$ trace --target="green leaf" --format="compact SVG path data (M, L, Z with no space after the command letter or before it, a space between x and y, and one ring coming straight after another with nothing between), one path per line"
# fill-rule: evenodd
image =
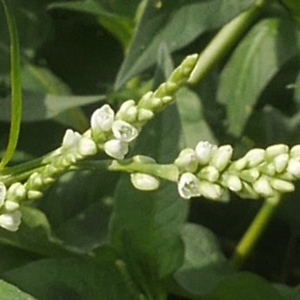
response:
M131 39L134 30L133 26L133 22L128 18L124 16L115 14L110 12L103 7L99 2L92 0L86 0L82 2L77 1L54 3L49 5L49 9L65 9L89 14L97 17L100 24L115 36L122 44L125 50L126 49Z
M281 294L282 295L284 299L289 300L300 300L300 287L299 285L295 287L291 287L281 284L276 284L275 286Z
M139 300L138 296L127 283L122 274L115 263L119 260L112 254L97 260L97 261L89 259L69 259L61 260L47 259L34 262L25 266L6 273L3 276L6 280L27 291L36 297L41 300L55 300L59 299L78 300L93 300L97 299L106 300Z
M19 42L17 29L14 17L9 7L4 0L2 0L8 27L9 31L10 41L10 50L11 86L11 120L9 138L8 144L4 155L0 163L0 170L3 169L13 156L17 146L20 130L21 121L22 117L22 87L21 78L20 55Z
M298 0L282 0L281 2L289 9L292 15L298 24L299 27L300 25L300 1Z
M62 113L70 109L89 104L99 102L105 99L105 95L81 96L64 96L45 94L41 94L31 91L24 91L23 102L23 122L29 122L40 121L50 119L57 116ZM10 111L9 97L4 98L0 98L0 121L9 121L10 119L9 111Z
M248 273L240 273L229 278L220 283L217 287L212 293L205 297L201 298L201 300L238 300L242 299L253 300L264 300L268 299L277 300L285 300L277 291L272 285L262 278L254 274Z
M51 230L50 225L44 214L40 211L34 208L28 207L22 207L22 224L17 232L9 232L4 229L0 229L0 242L18 248L41 255L58 257L71 255L75 255L83 251L80 251L76 248L69 246L65 245L56 237L54 235Z
M138 25L137 30L125 59L118 74L115 84L115 88L119 89L123 86L133 77L144 71L155 63L157 54L157 50L162 41L168 45L170 51L172 52L185 46L194 40L205 31L214 29L224 24L251 5L255 1L245 0L241 1L223 0L202 1L194 0L189 1L173 0L162 1L148 0L144 9L144 12Z
M194 92L186 88L182 88L177 94L177 101L176 101L179 112L182 125L183 129L183 133L186 147L194 148L199 141L204 140L208 141L214 144L217 143L210 128L206 122L203 116L203 109L198 95Z
M254 27L239 45L226 65L221 75L221 79L218 94L218 98L220 102L226 105L229 126L228 131L238 137L241 134L250 115L262 92L272 78L288 60L294 57L298 52L296 45L296 31L295 24L286 18L278 19L267 19L260 22Z
M18 300L34 300L37 298L34 298L28 294L26 293L25 293L16 287L2 280L0 280L0 288L1 300L13 300L11 299Z
M112 207L112 200L111 196L114 190L115 184L118 178L118 174L101 170L89 171L84 171L70 172L62 176L59 180L46 194L39 204L39 206L46 214L55 235L67 245L78 248L87 254L100 245L106 243L108 238L108 225L110 218Z
M185 247L185 259L182 267L175 272L174 277L175 282L185 291L193 295L205 295L217 286L220 282L235 273L229 262L222 253L215 237L213 233L204 227L194 224L186 224L183 229L181 234Z

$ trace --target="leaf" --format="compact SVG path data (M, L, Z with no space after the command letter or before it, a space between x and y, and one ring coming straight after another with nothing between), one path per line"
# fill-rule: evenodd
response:
M6 280L27 291L35 296L40 300L55 300L59 299L78 300L93 300L97 299L106 300L139 300L138 295L128 287L127 283L118 269L115 263L118 259L111 253L112 259L104 256L96 262L90 259L69 259L61 260L47 259L34 262L25 266L6 273L3 276Z
M281 284L276 284L275 286L281 294L282 295L284 299L289 300L300 300L300 287L299 285L295 287L291 287Z
M292 15L298 24L299 27L300 25L300 2L297 0L282 0L281 2L289 9Z
M170 51L172 52L185 46L194 40L205 31L214 29L224 24L251 5L255 1L245 0L241 1L223 0L202 1L192 0L188 1L174 0L159 1L151 0L147 0L144 12L139 23L134 37L126 57L117 76L115 84L115 89L119 89L125 85L130 79L144 71L155 63L156 59L157 49L162 42L168 45Z
M183 129L183 133L185 141L185 146L188 147L194 148L199 141L204 140L211 142L212 144L216 144L216 141L210 129L203 116L203 109L198 95L194 92L186 88L182 88L177 94L177 101L176 101L180 116Z
M234 274L234 271L230 264L222 253L215 237L212 232L204 227L194 224L186 224L181 233L185 248L185 259L182 267L177 270L174 275L174 279L179 286L185 291L193 295L205 295L217 286L221 281Z
M133 33L133 22L128 18L124 16L115 14L110 12L103 7L99 2L91 0L87 0L82 2L76 1L55 3L48 5L49 9L65 9L89 14L95 16L99 19L100 24L115 36L122 44L126 50Z
M34 298L28 294L21 291L21 290L14 286L2 280L0 280L0 288L1 300L13 300L11 299L18 300L34 300L37 298Z
M298 52L296 45L296 29L293 22L285 18L279 19L272 18L264 20L258 23L249 33L239 45L226 65L221 75L221 79L218 94L218 98L220 102L226 105L229 126L228 131L236 136L241 134L249 117L263 90L273 77L288 60L295 56Z
M201 298L203 300L238 300L242 299L253 300L264 300L268 299L277 300L285 300L277 291L272 285L262 278L254 274L245 272L233 276L222 282L217 287L212 293L205 297Z
M39 204L39 207L46 213L54 233L66 245L77 248L82 252L88 253L97 247L107 242L108 236L108 224L110 219L112 208L112 199L110 198L114 190L115 184L118 178L118 174L110 173L104 170L90 171L86 170L84 171L70 172L62 176L59 180L46 194Z
M45 120L50 119L69 109L97 102L105 99L105 96L101 95L89 96L64 96L45 94L36 93L32 91L24 91L23 96L23 122L32 122ZM9 110L10 112L10 103L9 97L4 98L0 98L0 121L9 121L10 119Z
M21 116L22 108L22 87L21 78L20 55L19 42L17 29L14 17L10 8L4 0L1 1L4 7L5 13L6 18L9 31L10 41L10 51L11 89L11 121L10 126L9 139L7 147L4 155L0 163L0 169L3 169L13 156L16 149L19 137L21 121L22 115Z

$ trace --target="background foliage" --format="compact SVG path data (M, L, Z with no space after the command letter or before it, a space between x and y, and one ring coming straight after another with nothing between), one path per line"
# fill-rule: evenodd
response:
M0 229L0 291L1 299L79 300L148 299L199 299L203 300L268 299L300 299L299 283L299 248L298 239L300 232L299 205L299 189L291 195L287 196L279 213L243 271L235 271L228 259L238 241L261 205L261 201L243 200L233 196L229 203L218 203L202 199L195 199L189 203L179 198L175 184L164 183L158 191L146 193L133 190L126 175L95 169L68 172L49 190L37 205L23 208L24 219L19 232L13 233ZM51 151L59 145L66 128L71 127L81 132L89 128L89 115L96 108L107 102L117 108L124 101L131 98L136 99L162 82L185 55L203 50L215 34L228 22L255 3L249 0L145 0L141 1L103 0L64 1L38 0L10 0L9 4L16 18L20 40L23 87L23 115L20 141L13 163L23 162ZM264 147L276 143L296 144L300 142L300 82L299 45L300 1L284 0L270 2L219 64L197 86L182 89L178 94L177 103L162 113L143 130L132 152L151 156L161 163L171 163L184 145L194 147L199 140L207 140L217 144L232 143L237 157L253 147ZM9 42L3 9L0 14L0 151L5 149L10 116Z

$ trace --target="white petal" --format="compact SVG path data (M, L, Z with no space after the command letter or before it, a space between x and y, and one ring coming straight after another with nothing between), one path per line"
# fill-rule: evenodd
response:
M212 156L215 152L217 149L218 148L214 145L213 145L206 141L202 141L197 144L196 149L195 149L198 162L203 165L207 164L210 160Z
M257 166L263 162L265 157L265 150L263 149L257 148L253 148L255 149L252 149L246 153L245 158L249 167L253 167Z
M277 156L274 159L273 163L277 172L279 173L283 172L286 168L288 164L289 160L289 155L287 154L281 154Z
M16 211L20 207L18 203L14 201L7 200L4 205L6 210L9 212L11 212Z
M137 129L130 124L126 122L121 120L118 120L114 122L112 126L112 130L116 139L117 139L124 142L130 142L134 140L138 135L138 133Z
M83 156L85 157L86 156L95 155L97 152L97 147L94 141L91 139L87 137L82 137L79 142L78 147L78 153Z
M100 108L95 111L94 112L91 117L91 126L92 132L105 131L110 131L113 123L115 114L111 107L107 104L105 104Z
M21 219L22 215L20 211L14 211L16 212L8 213L0 215L0 226L10 231L17 231L21 222Z
M134 173L132 174L131 175L131 181L135 188L140 190L149 191L154 190L158 188L160 183L158 179L152 176L147 174L138 173Z
M129 148L128 149L128 144L119 140L113 139L114 140L107 141L104 145L104 149L107 154L112 157L118 159L123 159L124 157L128 152Z
M275 178L271 180L270 183L272 187L282 193L290 192L294 191L295 187L294 186L291 182Z
M254 190L260 195L264 197L268 197L273 196L274 192L271 186L269 180L265 177L263 176L259 178L253 185Z
M182 198L189 199L192 197L200 196L201 194L199 189L200 185L200 181L199 180L194 174L190 173L186 173L182 174L178 183L178 189L179 193Z
M176 166L182 170L193 173L194 172L197 170L198 164L195 150L194 150L190 148L185 148L187 149L182 150L177 158L174 163Z
M23 184L16 182L17 183L13 183L9 188L7 192L7 199L18 201L23 200L26 196L26 190Z
M226 168L230 161L232 156L233 150L232 146L230 145L226 145L219 147L213 155L211 160L211 164L216 167L219 171L223 171Z
M2 206L6 197L7 190L5 184L2 182L0 182L0 207Z
M217 184L212 183L207 181L200 181L200 185L199 188L202 195L207 198L215 200L220 199L221 195L222 195L222 191L221 187Z
M77 132L75 132L71 129L67 129L63 138L62 147L64 149L69 149L76 145L81 137L81 135Z
M266 150L266 157L268 158L272 158L276 156L281 154L288 153L289 149L289 147L287 145L283 144L277 144L275 145L269 146Z
M293 176L299 179L300 177L300 162L297 160L293 158L291 160L290 158L287 168L287 172Z

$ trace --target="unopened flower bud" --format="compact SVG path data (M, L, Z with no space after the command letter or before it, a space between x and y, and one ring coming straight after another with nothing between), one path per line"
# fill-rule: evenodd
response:
M278 144L270 146L266 149L265 157L268 159L269 158L273 158L281 154L283 154L288 153L289 149L289 147L287 145L283 144Z
M0 215L0 226L3 228L13 232L17 231L21 223L21 219L22 215L20 211L15 211L13 212Z
M62 149L67 150L73 147L77 144L81 137L81 135L77 132L76 132L71 129L67 129L63 138L62 145Z
M112 125L114 121L114 112L111 107L107 104L105 104L100 108L94 111L94 112L91 117L91 129L93 134L102 131L106 132L111 130Z
M39 199L43 197L43 193L41 191L35 190L29 190L27 193L27 198L30 200L34 201Z
M141 173L132 173L131 176L131 181L134 187L137 189L145 191L149 191L154 190L158 188L160 183L158 179L150 175Z
M261 176L253 185L254 190L260 195L264 197L268 197L273 196L274 192L271 186L268 178L264 176Z
M258 179L260 175L259 171L256 169L247 169L245 170L244 170L239 173L239 177L243 180L247 182L252 183Z
M290 192L294 191L295 187L294 186L291 182L275 178L274 178L270 180L270 183L273 188L282 193Z
M150 110L141 108L141 109L138 110L138 121L144 122L149 120L153 118L154 117L154 113L151 111Z
M233 150L232 146L228 145L224 145L224 146L219 147L213 155L211 159L210 164L212 164L214 166L221 172L226 168L230 161L232 156Z
M151 157L143 155L137 155L132 158L134 162L149 164L151 164L156 163L155 159L154 159Z
M241 179L237 176L235 175L229 174L225 176L223 176L223 181L224 179L225 184L228 188L230 190L234 192L238 192L241 191L243 186L242 183Z
M290 154L292 158L300 158L300 145L296 145L292 147L290 151Z
M207 167L202 168L198 175L200 179L204 179L210 182L216 182L219 178L220 174L217 168L211 165L205 166Z
M7 200L6 202L5 200L4 206L7 212L17 211L16 210L20 207L18 203L14 201Z
M273 163L275 167L277 173L279 173L283 172L286 168L288 164L289 160L289 155L286 153L278 155L274 158Z
M200 181L199 189L201 194L206 198L215 200L220 199L220 198L222 195L222 191L221 187L217 184L213 183L203 180Z
M245 169L248 163L248 160L244 157L235 161L231 164L230 169L233 170L239 171Z
M196 154L194 150L190 148L185 148L187 149L182 150L177 158L174 163L179 169L184 171L193 173L197 170L198 164L196 157Z
M130 124L126 122L121 120L118 120L114 122L112 126L112 130L116 139L117 139L124 142L130 142L134 140L138 135L138 133L137 129Z
M207 164L211 161L210 160L217 149L218 148L214 145L213 145L206 141L202 141L198 143L195 150L198 162L203 165Z
M18 182L14 183L8 188L7 193L7 199L15 201L18 201L16 202L23 200L26 196L26 190L23 184L22 184Z
M191 199L189 198L200 196L201 194L199 189L200 187L200 183L199 179L193 174L188 172L187 173L183 173L180 178L178 184L178 191L181 197L187 199Z
M5 200L7 191L5 184L2 182L0 182L0 207L2 206Z
M287 169L286 171L293 176L298 179L300 178L300 161L297 160L293 158L291 158L288 163Z
M138 112L138 110L137 108L134 100L126 100L121 106L119 110L116 115L116 118L125 121L129 122L133 122L136 120Z
M97 147L94 141L91 139L87 137L82 137L79 142L77 148L78 154L84 157L94 155L97 153Z
M107 154L112 157L120 160L121 159L125 158L124 157L128 152L129 148L127 143L116 139L115 139L107 141L104 145L104 149Z
M247 160L247 164L249 167L253 167L257 166L263 162L265 157L265 150L263 149L258 148L254 148L247 152L245 156L244 156Z

